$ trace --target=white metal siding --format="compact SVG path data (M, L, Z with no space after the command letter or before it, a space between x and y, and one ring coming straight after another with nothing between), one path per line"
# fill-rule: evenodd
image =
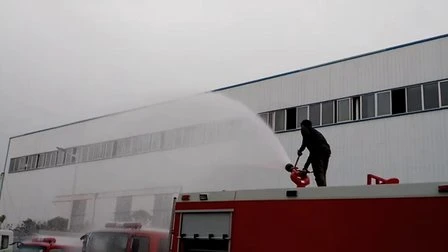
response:
M223 90L218 92L231 98L241 101L258 113L281 108L306 104L387 89L415 84L441 79L448 77L448 38L436 40L375 54L304 71L233 88Z

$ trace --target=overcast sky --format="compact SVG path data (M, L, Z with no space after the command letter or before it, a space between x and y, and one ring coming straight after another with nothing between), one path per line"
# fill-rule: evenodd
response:
M199 0L163 1L139 0L0 0L0 160L4 160L9 137L14 135L161 101L243 82L417 40L448 33L447 18L448 0L345 0L308 0L277 1L269 0Z

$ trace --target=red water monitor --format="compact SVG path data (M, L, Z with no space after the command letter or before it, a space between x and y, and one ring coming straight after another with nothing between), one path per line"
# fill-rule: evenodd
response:
M299 170L297 167L293 167L293 165L291 164L287 164L285 167L285 168L289 173L290 171L290 177L291 181L295 183L297 187L305 187L309 185L310 184L310 180L308 176L306 171Z

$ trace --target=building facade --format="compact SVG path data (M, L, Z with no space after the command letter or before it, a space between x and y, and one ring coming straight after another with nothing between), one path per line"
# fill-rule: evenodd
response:
M327 178L330 185L364 184L367 172L386 177L397 177L404 183L448 180L448 149L447 145L448 137L448 51L448 35L437 37L317 66L217 90L218 92L241 101L261 116L277 135L291 159L295 158L297 150L301 143L299 129L301 120L308 119L326 136L332 150Z
M59 216L70 219L70 230L78 230L108 221L125 221L135 219L134 213L143 210L151 215L148 225L165 228L169 220L172 197L181 191L248 189L293 186L282 169L284 162L296 159L296 152L301 143L300 120L310 119L316 128L324 134L331 146L332 152L327 178L329 186L364 184L369 172L385 177L398 177L402 183L448 181L448 175L448 60L448 34L400 46L216 90L203 97L171 102L88 120L11 138L0 204L0 211L6 213L9 223L16 224L25 218L43 220ZM303 165L307 152L298 164Z

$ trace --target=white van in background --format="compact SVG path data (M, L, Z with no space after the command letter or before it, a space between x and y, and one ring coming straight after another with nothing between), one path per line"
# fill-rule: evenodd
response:
M11 243L13 243L13 231L11 230L0 230L0 252L12 252L13 250L13 246L10 246Z

